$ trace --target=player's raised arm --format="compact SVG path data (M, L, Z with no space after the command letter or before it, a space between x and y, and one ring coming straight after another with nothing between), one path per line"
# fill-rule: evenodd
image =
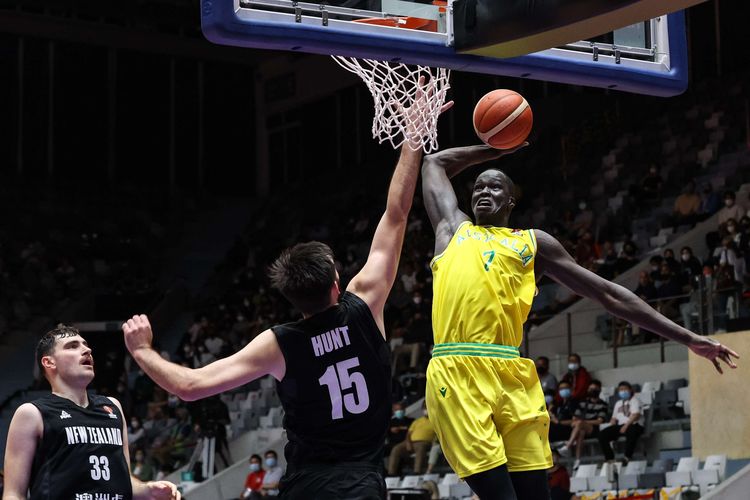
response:
M578 265L559 242L555 238L543 231L535 230L538 247L535 268L537 275L546 274L558 283L567 287L578 295L592 299L604 306L607 311L614 315L668 339L676 341L688 347L695 353L712 361L718 371L723 373L719 360L723 361L732 368L737 368L731 357L739 358L738 354L714 340L696 334L678 325L659 313L629 290L617 284L613 283Z
M38 409L32 403L25 403L17 409L10 423L6 445L4 467L4 487L2 500L26 500L35 452L43 431L43 424L42 417Z
M422 159L422 147L415 144L404 144L401 149L400 157L390 183L385 211L375 231L367 261L360 272L353 278L347 288L367 303L381 331L384 336L383 312L384 306L396 276L409 213L411 208ZM421 101L430 97L422 94L423 79L420 79L413 108L423 105ZM449 109L454 104L450 101L442 106L441 113ZM402 111L407 114L413 110L406 109Z
M151 379L164 389L187 402L217 394L244 384L268 374L273 375L278 381L283 378L285 371L284 358L274 334L271 330L264 331L238 352L197 369L191 369L163 359L152 347L153 334L148 319L145 315L136 315L122 325L126 346L138 364Z
M458 208L458 201L450 179L472 166L496 159L525 147L527 142L517 148L506 150L495 149L485 145L452 148L429 155L424 158L422 168L422 187L425 206L436 236L435 255L444 251L459 225L471 219Z

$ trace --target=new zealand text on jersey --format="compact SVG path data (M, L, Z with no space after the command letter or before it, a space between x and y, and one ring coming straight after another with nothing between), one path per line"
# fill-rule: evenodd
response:
M311 338L312 345L315 356L318 357L337 349L350 345L350 339L348 333L348 326L341 326L324 333Z
M121 429L116 428L104 427L74 426L69 427L65 427L67 441L69 445L78 444L106 444L122 446L123 445Z

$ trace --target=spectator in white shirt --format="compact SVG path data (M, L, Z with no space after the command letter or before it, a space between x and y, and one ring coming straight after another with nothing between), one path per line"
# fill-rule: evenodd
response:
M549 390L554 391L557 389L558 382L554 375L549 372L549 358L545 356L539 356L536 361L536 368L544 393Z
M261 495L264 497L276 497L279 493L279 484L283 474L283 469L278 465L277 454L274 450L268 450L265 454L265 461L266 471L263 480L261 491Z
M736 194L732 191L726 191L724 194L724 207L718 211L718 222L720 227L724 226L729 219L733 219L738 220L742 218L742 216L746 214L746 209L736 202Z
M644 417L642 411L642 405L638 398L634 397L633 389L629 382L623 381L618 386L618 400L614 407L609 427L600 431L598 438L606 460L610 461L614 460L614 451L610 443L624 436L626 440L625 459L626 463L632 458L638 439L644 431Z

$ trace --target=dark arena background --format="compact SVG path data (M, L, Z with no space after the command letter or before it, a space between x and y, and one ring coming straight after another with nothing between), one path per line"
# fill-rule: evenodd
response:
M50 391L32 355L39 337L60 322L76 326L92 347L97 373L91 388L122 401L130 433L131 472L142 480L169 479L190 499L243 499L249 456L275 450L283 467L283 410L271 376L208 399L185 402L154 385L128 354L120 327L135 312L150 315L157 348L167 359L196 368L238 351L263 330L300 316L268 282L267 267L283 249L299 241L319 240L331 245L344 287L365 263L398 152L371 139L372 99L363 83L325 56L214 45L202 36L199 0L0 0L0 448L4 449L10 420L19 405ZM512 227L542 229L557 237L580 265L635 292L661 313L698 334L712 336L740 353L739 368L721 375L686 348L611 316L601 307L544 278L539 282L520 353L549 368L539 372L555 413L561 399L558 383L573 383L574 398L585 398L590 379L600 380L609 422L621 380L631 384L643 407L643 428L631 462L624 465L625 440L615 442L616 475L596 438L584 439L580 453L551 436L552 449L563 448L549 476L561 498L604 499L615 490L619 498L750 499L750 427L747 422L750 333L750 14L746 2L712 0L687 8L688 90L668 98L536 80L453 71L449 96L456 104L438 122L441 149L480 143L472 127L474 104L488 91L502 87L522 93L534 110L530 147L495 162L515 180L518 202L511 218ZM415 458L401 446L411 419L422 416L426 370L433 342L431 327L433 232L417 187L397 278L385 309L386 332L392 349L393 399L406 416L392 420L384 463L391 498L471 498L473 492L455 475L437 447ZM453 180L461 207L467 213L476 168Z

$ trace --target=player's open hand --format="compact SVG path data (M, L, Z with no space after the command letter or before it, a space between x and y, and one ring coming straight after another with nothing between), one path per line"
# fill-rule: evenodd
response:
M740 356L734 351L715 340L707 337L695 336L688 346L694 353L711 361L719 373L723 374L723 370L720 361L722 361L732 368L737 368L737 366L731 357L738 359Z
M151 500L181 500L181 495L177 488L173 483L166 481L154 481L146 483L148 490L148 498Z
M151 347L152 343L153 335L150 323L146 315L135 315L130 319L126 321L122 326L126 346L131 353L135 353L138 349L147 349Z
M426 84L425 76L419 76L416 86L414 98L410 107L403 107L399 104L400 111L404 116L406 140L413 151L421 148L421 136L425 126L423 122L433 119L434 113L432 113L433 107L436 103L434 101L434 87ZM442 104L440 110L440 114L444 113L454 105L452 100Z

